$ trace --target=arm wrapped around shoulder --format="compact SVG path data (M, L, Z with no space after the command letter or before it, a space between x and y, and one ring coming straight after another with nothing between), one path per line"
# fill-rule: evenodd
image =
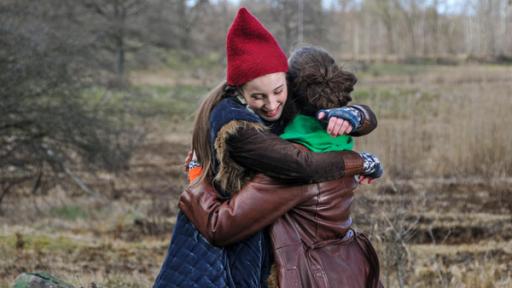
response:
M318 193L316 185L289 186L281 184L262 174L258 174L249 182L238 193L228 200L219 198L218 194L212 186L204 182L189 187L180 195L179 207L205 238L212 244L221 246L231 244L243 240L274 222L288 211L306 199L314 196Z
M347 151L318 153L312 152L303 146L286 141L267 131L245 128L247 129L240 129L237 134L229 138L227 143L229 148L231 157L238 165L249 168L275 178L286 181L288 183L315 183L337 179L346 176L350 176L361 174L363 170L363 161L361 157L358 153L351 151Z
M319 110L317 114L322 112L326 114L321 121L327 122L333 117L339 118L349 122L353 129L350 135L353 136L360 136L367 135L377 127L377 119L374 113L368 106L364 105L349 105L351 106L339 107L340 108L323 109Z

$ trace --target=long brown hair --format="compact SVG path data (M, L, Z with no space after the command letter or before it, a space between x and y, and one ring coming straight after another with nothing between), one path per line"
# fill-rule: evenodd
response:
M202 172L199 180L194 183L199 183L204 179L213 180L212 165L212 151L210 145L209 135L210 125L209 120L211 111L223 98L225 94L224 92L226 85L226 81L222 82L209 92L196 111L192 140L192 149L197 157L197 161L202 165Z
M202 167L202 171L201 175L198 179L198 181L194 181L194 184L199 183L204 179L208 181L212 181L215 175L214 174L212 162L213 157L211 145L209 137L210 125L210 114L214 107L223 99L227 97L235 97L240 93L241 89L240 87L231 86L226 83L226 81L223 81L208 93L204 100L202 102L196 112L192 140L192 149L196 155L198 161Z
M206 179L209 183L215 178L212 162L215 155L212 155L212 144L209 139L210 135L210 116L213 109L222 99L229 97L234 97L243 98L243 86L232 86L223 81L209 92L196 111L192 140L192 149L202 167L202 171L201 176L197 178L198 180L194 181L193 185L199 183ZM284 111L282 117L274 123L278 129L274 132L280 133L282 129L297 113L294 103L289 96L282 111Z

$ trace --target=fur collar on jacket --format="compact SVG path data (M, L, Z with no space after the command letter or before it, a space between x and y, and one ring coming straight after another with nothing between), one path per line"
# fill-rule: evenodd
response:
M215 181L224 192L230 195L237 192L241 189L245 182L254 176L254 172L239 165L231 158L227 143L228 138L237 134L240 129L244 129L253 128L260 131L267 129L260 123L256 123L239 120L234 120L223 126L219 132L214 145L216 153L216 156L219 162L218 171L215 178Z
M216 171L215 184L221 189L224 196L228 196L240 190L244 182L254 175L251 171L237 164L230 156L229 150L227 146L227 140L238 133L242 129L253 128L260 131L267 129L259 117L236 99L232 97L221 100L212 111L210 118L211 127L210 134L210 141L212 148L212 155L216 158L212 162Z

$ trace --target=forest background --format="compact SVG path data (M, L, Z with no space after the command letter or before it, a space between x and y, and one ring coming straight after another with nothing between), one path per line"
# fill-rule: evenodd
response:
M304 43L326 47L346 69L356 73L359 81L353 94L354 102L370 105L379 117L379 128L367 137L358 139L356 150L373 152L385 163L385 177L372 185L359 187L353 209L356 228L369 234L379 253L385 287L512 287L512 114L512 1L508 0L244 0L240 1L204 0L4 0L0 2L0 287L9 287L20 272L47 271L79 287L151 287L167 249L177 210L176 201L186 182L181 167L190 145L194 112L203 96L225 77L225 34L239 6L246 6L267 26L288 53Z

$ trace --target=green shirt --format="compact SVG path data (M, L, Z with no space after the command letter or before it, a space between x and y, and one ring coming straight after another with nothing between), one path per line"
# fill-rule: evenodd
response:
M319 121L314 117L298 114L291 123L286 126L284 133L279 136L286 140L304 145L304 146L314 152L324 152L348 150L353 150L354 142L351 136L343 135L337 137L333 137L327 133L325 129Z

